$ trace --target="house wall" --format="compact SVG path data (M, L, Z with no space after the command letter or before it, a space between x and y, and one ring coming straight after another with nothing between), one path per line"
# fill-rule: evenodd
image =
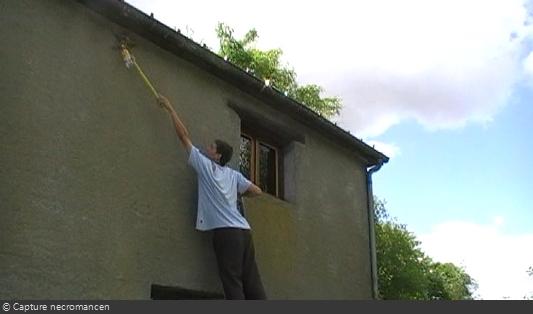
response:
M35 1L19 0L0 3L0 184L0 298L35 299L149 299L151 283L197 290L221 292L210 235L194 230L197 191L195 174L186 162L186 154L178 141L168 115L158 106L134 69L126 69L117 49L114 33L125 30L74 1ZM146 40L131 34L136 44L132 52L160 92L168 96L188 128L195 145L204 146L216 138L224 139L238 147L241 120L227 102L237 103L269 120L290 125L305 135L305 143L294 142L284 147L286 200L267 196L246 200L246 213L252 225L258 263L268 295L275 299L363 299L371 297L370 261L366 204L365 169L353 154L309 128L275 112L272 108Z

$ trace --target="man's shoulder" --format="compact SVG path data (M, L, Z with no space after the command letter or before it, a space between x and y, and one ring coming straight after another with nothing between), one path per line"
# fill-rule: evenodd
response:
M193 146L192 145L188 161L189 165L191 165L199 174L202 173L207 172L207 170L211 165L211 160L202 153L197 147Z
M202 151L195 146L193 145L191 148L190 154L192 158L194 158L205 161L211 161Z
M193 152L198 153L199 151L199 150L193 143L191 146L191 149L189 153L192 154Z

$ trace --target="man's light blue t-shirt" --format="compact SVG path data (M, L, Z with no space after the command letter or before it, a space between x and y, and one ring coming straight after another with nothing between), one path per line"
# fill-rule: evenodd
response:
M212 230L216 228L229 227L245 229L251 229L245 218L241 215L237 208L237 193L243 193L250 187L251 182L244 177L241 173L228 167L219 165L202 154L197 148L193 146L190 153L188 163L194 168L197 173L198 181L198 209L197 214L196 229L202 231Z

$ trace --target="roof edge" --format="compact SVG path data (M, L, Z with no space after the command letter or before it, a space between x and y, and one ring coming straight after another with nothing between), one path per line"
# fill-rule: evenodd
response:
M158 46L194 64L227 82L276 108L276 109L289 115L294 119L312 128L324 131L322 134L334 141L362 155L367 167L388 162L389 158L353 135L307 107L272 87L265 88L264 82L233 64L226 61L218 55L162 23L122 0L76 0L81 4L121 26L152 42Z

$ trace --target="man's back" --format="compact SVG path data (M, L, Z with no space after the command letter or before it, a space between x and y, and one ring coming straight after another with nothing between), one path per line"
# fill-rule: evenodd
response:
M197 148L193 146L189 156L189 164L196 170L198 177L198 210L196 226L197 229L203 231L227 227L246 229L251 229L245 218L239 212L237 206L237 193L244 193L252 183L240 173L228 167L219 165L202 154Z

